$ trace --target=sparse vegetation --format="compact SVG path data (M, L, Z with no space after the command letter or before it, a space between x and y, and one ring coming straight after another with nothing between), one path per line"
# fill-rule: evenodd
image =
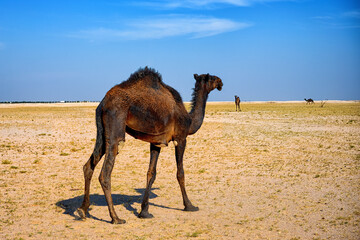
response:
M2 160L2 164L7 164L5 165L10 164L13 163L9 160Z

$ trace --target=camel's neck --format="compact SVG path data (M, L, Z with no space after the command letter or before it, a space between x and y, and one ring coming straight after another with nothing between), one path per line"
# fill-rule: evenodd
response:
M200 82L197 82L194 90L192 102L191 101L192 107L190 113L189 113L192 120L191 127L190 125L189 135L196 133L201 126L202 125L205 113L206 102L208 97L208 93L204 87L203 85L202 87Z

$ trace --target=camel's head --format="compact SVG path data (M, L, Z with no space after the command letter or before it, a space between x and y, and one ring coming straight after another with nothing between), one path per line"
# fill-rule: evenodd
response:
M223 84L221 79L219 77L212 75L208 74L204 74L198 75L199 74L194 74L194 77L197 82L200 83L204 84L204 85L208 92L209 92L215 89L215 88L221 91L222 89Z

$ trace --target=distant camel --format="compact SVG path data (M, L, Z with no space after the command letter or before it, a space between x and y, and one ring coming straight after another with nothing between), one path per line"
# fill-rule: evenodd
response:
M129 79L115 86L108 91L96 110L97 137L93 153L83 168L85 181L85 193L82 205L77 211L81 218L85 219L90 204L89 200L90 184L94 169L105 153L105 158L99 178L107 202L110 215L114 224L121 224L127 222L118 217L115 211L111 194L111 174L118 151L125 141L125 132L136 138L150 143L150 162L147 177L146 188L141 207L140 218L150 218L154 216L148 212L150 191L156 176L156 167L161 148L167 146L170 141L174 141L177 167L177 177L181 190L185 211L198 211L199 208L193 205L186 194L183 164L183 157L186 145L186 136L196 133L201 126L204 118L206 103L209 93L216 88L220 91L223 85L222 80L216 76L205 74L199 75L193 74L196 81L191 104L191 112L187 112L178 92L163 82L160 74L153 69L146 67L132 74Z
M306 104L314 104L314 100L310 98L308 99L304 98L304 99L306 102Z
M235 100L236 110L237 112L239 108L239 111L241 111L240 104L240 98L236 95L235 96Z

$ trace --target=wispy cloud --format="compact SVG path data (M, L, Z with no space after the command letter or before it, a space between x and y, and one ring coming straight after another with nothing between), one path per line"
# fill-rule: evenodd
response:
M134 4L141 6L153 7L166 9L181 8L192 8L207 7L214 6L220 4L227 4L239 6L248 6L250 1L246 0L159 0L157 1L138 1Z
M121 29L109 28L99 28L79 31L68 35L69 37L89 39L90 40L130 40L153 39L158 39L177 36L187 36L190 38L200 38L212 36L245 28L250 27L252 24L232 21L232 20L216 18L194 17L182 17L177 16L173 17L165 17L154 19L148 19L138 20L128 24Z
M295 1L293 0L158 0L156 1L137 1L133 3L137 5L142 6L153 7L166 9L181 8L210 8L222 5L230 5L234 6L243 7L250 6L259 3L279 2L282 1Z
M355 29L360 28L360 21L359 23L360 15L360 11L358 10L352 10L354 11L350 11L328 15L311 17L319 23L328 28L339 29Z
M312 19L323 20L331 20L335 18L331 16L314 16L316 17L312 17Z
M351 11L345 12L342 14L344 17L353 18L360 19L360 11L358 10L353 10L355 11Z

